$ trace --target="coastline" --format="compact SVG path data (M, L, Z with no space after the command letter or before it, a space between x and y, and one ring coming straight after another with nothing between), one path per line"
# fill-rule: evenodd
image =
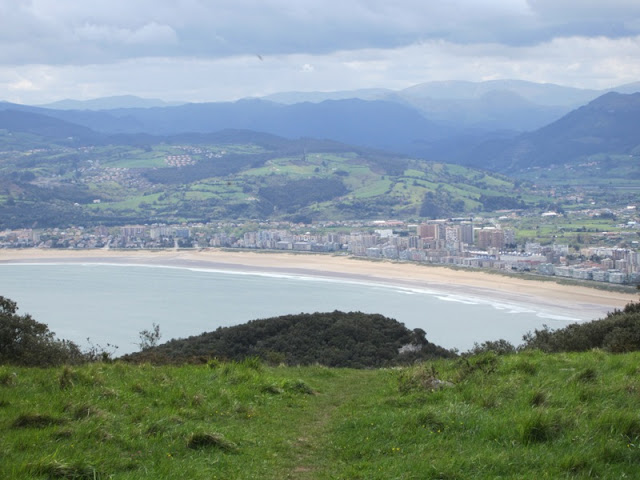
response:
M268 253L252 251L232 251L213 249L196 251L178 250L138 250L134 251L112 250L53 250L31 249L1 249L0 254L0 264L23 263L108 263L207 269L262 274L286 275L392 285L407 288L419 288L443 294L471 297L509 304L534 306L538 310L565 317L584 321L603 317L608 312L637 300L637 295L595 289L581 286L563 285L548 281L540 281L496 275L479 271L452 270L445 267L410 263L366 262L353 257L314 254Z

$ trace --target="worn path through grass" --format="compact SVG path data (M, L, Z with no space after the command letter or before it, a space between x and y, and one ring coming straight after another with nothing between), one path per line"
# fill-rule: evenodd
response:
M301 480L323 478L330 478L336 464L332 439L332 428L350 415L348 413L364 406L363 402L374 392L385 386L380 384L380 372L372 370L336 370L336 375L322 385L320 391L308 402L306 413L290 425L294 428L289 438L291 446L291 455L284 464L282 472L274 472L273 479L285 478Z

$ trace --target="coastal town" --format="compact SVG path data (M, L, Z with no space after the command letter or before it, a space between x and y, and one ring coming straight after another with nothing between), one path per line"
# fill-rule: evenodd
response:
M610 231L591 232L584 227L576 228L579 244L526 238L516 229L518 214L506 211L500 218L453 218L427 221L418 223L395 220L353 221L328 221L309 225L286 222L223 222L204 224L167 225L163 224L32 229L0 231L0 248L77 249L192 249L221 248L347 255L371 259L446 265L472 269L487 269L552 276L587 281L634 285L640 284L640 255L638 247L640 228L635 207L630 206L615 212L590 212L596 216L608 215L618 222ZM542 216L558 216L553 212L544 212Z

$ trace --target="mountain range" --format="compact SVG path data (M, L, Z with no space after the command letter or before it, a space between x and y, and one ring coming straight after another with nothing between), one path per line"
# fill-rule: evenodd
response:
M290 139L305 138L328 139L352 145L379 149L427 159L480 167L503 173L513 173L530 167L578 161L593 155L639 155L640 148L640 93L614 93L516 81L478 82L430 82L396 92L382 89L327 93L284 93L260 99L246 99L234 102L206 103L92 110L89 106L136 103L135 97L118 97L81 105L88 108L68 110L0 103L0 129L40 134L44 137L89 144L114 142L113 135L119 135L118 141L143 143L146 135L163 136L190 133L208 133L232 129L262 132ZM640 90L640 81L611 90L630 92ZM539 127L526 131L523 127L526 122ZM157 105L154 99L147 105Z
M404 105L417 110L430 120L444 125L485 130L499 130L531 131L554 121L570 111L606 93L634 93L640 90L640 81L603 90L583 89L552 84L543 84L517 80L493 80L481 82L455 81L435 81L423 83L399 90L376 88L328 92L283 92L265 96L261 100L287 105L303 103L319 103L329 100L347 100L351 99L387 101ZM66 110L107 110L177 106L188 102L166 102L162 100L141 98L130 95L122 95L81 101L75 100L64 100L40 106L44 108Z
M625 155L636 157L640 155L640 93L629 94L607 93L550 124L533 132L523 134L511 139L485 143L475 148L459 163L478 166L503 172L511 172L525 169L532 166L544 167L554 164L567 164L599 155Z

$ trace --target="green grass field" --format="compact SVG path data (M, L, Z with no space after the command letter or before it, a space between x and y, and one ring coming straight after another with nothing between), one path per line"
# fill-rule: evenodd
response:
M121 363L39 369L0 367L0 479L139 479L143 478L236 479L440 479L639 478L640 458L640 354L613 355L594 351L582 354L546 354L532 352L503 356L488 354L397 369L358 370L311 367L267 367L252 359L242 362L174 367L134 366Z

